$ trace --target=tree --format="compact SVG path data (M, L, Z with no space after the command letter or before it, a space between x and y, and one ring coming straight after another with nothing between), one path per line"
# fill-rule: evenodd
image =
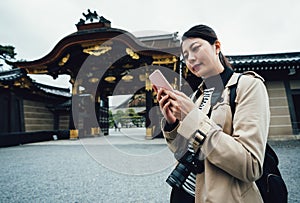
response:
M114 121L115 123L113 116L111 109L110 111L109 109L109 125L110 129L112 127L114 127Z
M133 108L130 108L126 110L125 113L126 116L128 120L132 122L134 125L139 126L141 122L141 118L142 120L141 116L138 115Z
M7 63L8 65L12 65L8 62L10 61L8 60L15 59L15 55L16 55L15 51L15 47L8 45L9 46L4 46L0 45L0 59L4 60L6 64Z
M117 110L116 114L114 115L114 119L118 122L120 122L123 117L124 117L125 113L121 110Z
M130 117L132 117L136 115L135 110L131 108L127 108L129 109L126 109L125 114L126 115Z

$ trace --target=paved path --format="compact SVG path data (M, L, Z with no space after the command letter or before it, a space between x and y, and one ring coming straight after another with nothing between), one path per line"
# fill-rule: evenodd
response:
M141 129L122 129L121 133L111 130L110 135L93 138L87 138L79 140L61 140L37 143L7 148L0 148L0 202L101 202L169 202L170 187L164 182L172 170L174 160L163 139L145 140L145 131ZM298 191L300 183L300 175L299 171L300 161L299 157L300 151L300 140L290 141L271 142L280 159L280 167L289 190L289 203L300 202L300 195Z

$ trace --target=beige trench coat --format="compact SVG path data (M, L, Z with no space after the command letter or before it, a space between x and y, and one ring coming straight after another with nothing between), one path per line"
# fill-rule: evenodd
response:
M170 132L164 132L167 143L172 152L176 152L182 146L179 144L190 140L195 131L199 129L207 136L205 141L201 148L201 154L204 160L205 170L204 172L196 176L196 189L195 201L198 203L206 202L223 203L233 203L237 202L242 203L253 203L264 202L254 181L258 179L262 174L262 168L269 127L270 116L268 95L262 78L253 72L249 74L243 75L238 82L236 100L236 110L233 120L229 103L229 86L237 83L238 74L234 73L228 82L222 94L222 100L213 107L210 120L200 109L195 109L186 116L184 120L180 122L176 128ZM202 101L203 95L198 100Z

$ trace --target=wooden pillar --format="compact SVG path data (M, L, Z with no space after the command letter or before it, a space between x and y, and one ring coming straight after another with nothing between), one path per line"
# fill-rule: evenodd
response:
M145 120L146 124L146 139L152 139L153 137L153 126L151 124L151 120L150 111L153 106L152 91L152 85L149 79L149 73L146 72L145 75L146 80L145 81L145 85L146 103L146 116Z
M79 132L77 128L76 130L76 123L78 127L79 119L78 110L73 111L73 105L77 105L78 107L78 100L79 100L78 96L78 92L79 86L76 82L72 82L72 81L76 81L73 79L71 79L72 89L72 94L71 107L69 123L70 135L70 139L75 139L79 138Z
M9 132L21 132L23 128L22 125L23 123L21 119L22 119L23 108L21 100L15 95L13 88L10 88L9 94L8 105L9 112L8 113L9 128Z
M54 117L54 122L53 126L54 124L53 129L55 130L59 130L59 126L60 118L59 111L55 110L53 111Z
M290 86L290 82L288 80L284 80L284 84L287 98L288 104L290 115L291 122L292 126L293 134L298 134L298 130L297 119L296 115L295 106L293 101L291 88Z
M99 106L98 116L97 114L98 121L101 131L104 135L109 135L109 105L108 98L105 96L103 96L98 98L100 99L98 106ZM97 111L97 108L96 109Z

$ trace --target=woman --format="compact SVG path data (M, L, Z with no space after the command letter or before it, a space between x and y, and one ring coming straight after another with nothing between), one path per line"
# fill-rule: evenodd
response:
M180 91L169 91L159 88L157 96L160 108L164 116L162 124L163 132L169 147L179 162L188 165L188 170L184 170L177 165L177 172L188 172L187 179L172 189L171 202L214 202L218 203L225 202L245 202L254 203L263 201L255 182L262 174L262 169L270 119L268 95L262 78L253 72L241 76L233 71L228 62L221 52L221 44L213 30L205 25L196 25L183 34L181 47L183 57L188 68L193 74L203 80L197 91L190 98ZM230 98L230 86L237 84L235 112L232 116L229 102ZM186 154L194 156L193 161L189 162ZM175 173L177 177L186 175ZM172 184L177 181L168 179Z

